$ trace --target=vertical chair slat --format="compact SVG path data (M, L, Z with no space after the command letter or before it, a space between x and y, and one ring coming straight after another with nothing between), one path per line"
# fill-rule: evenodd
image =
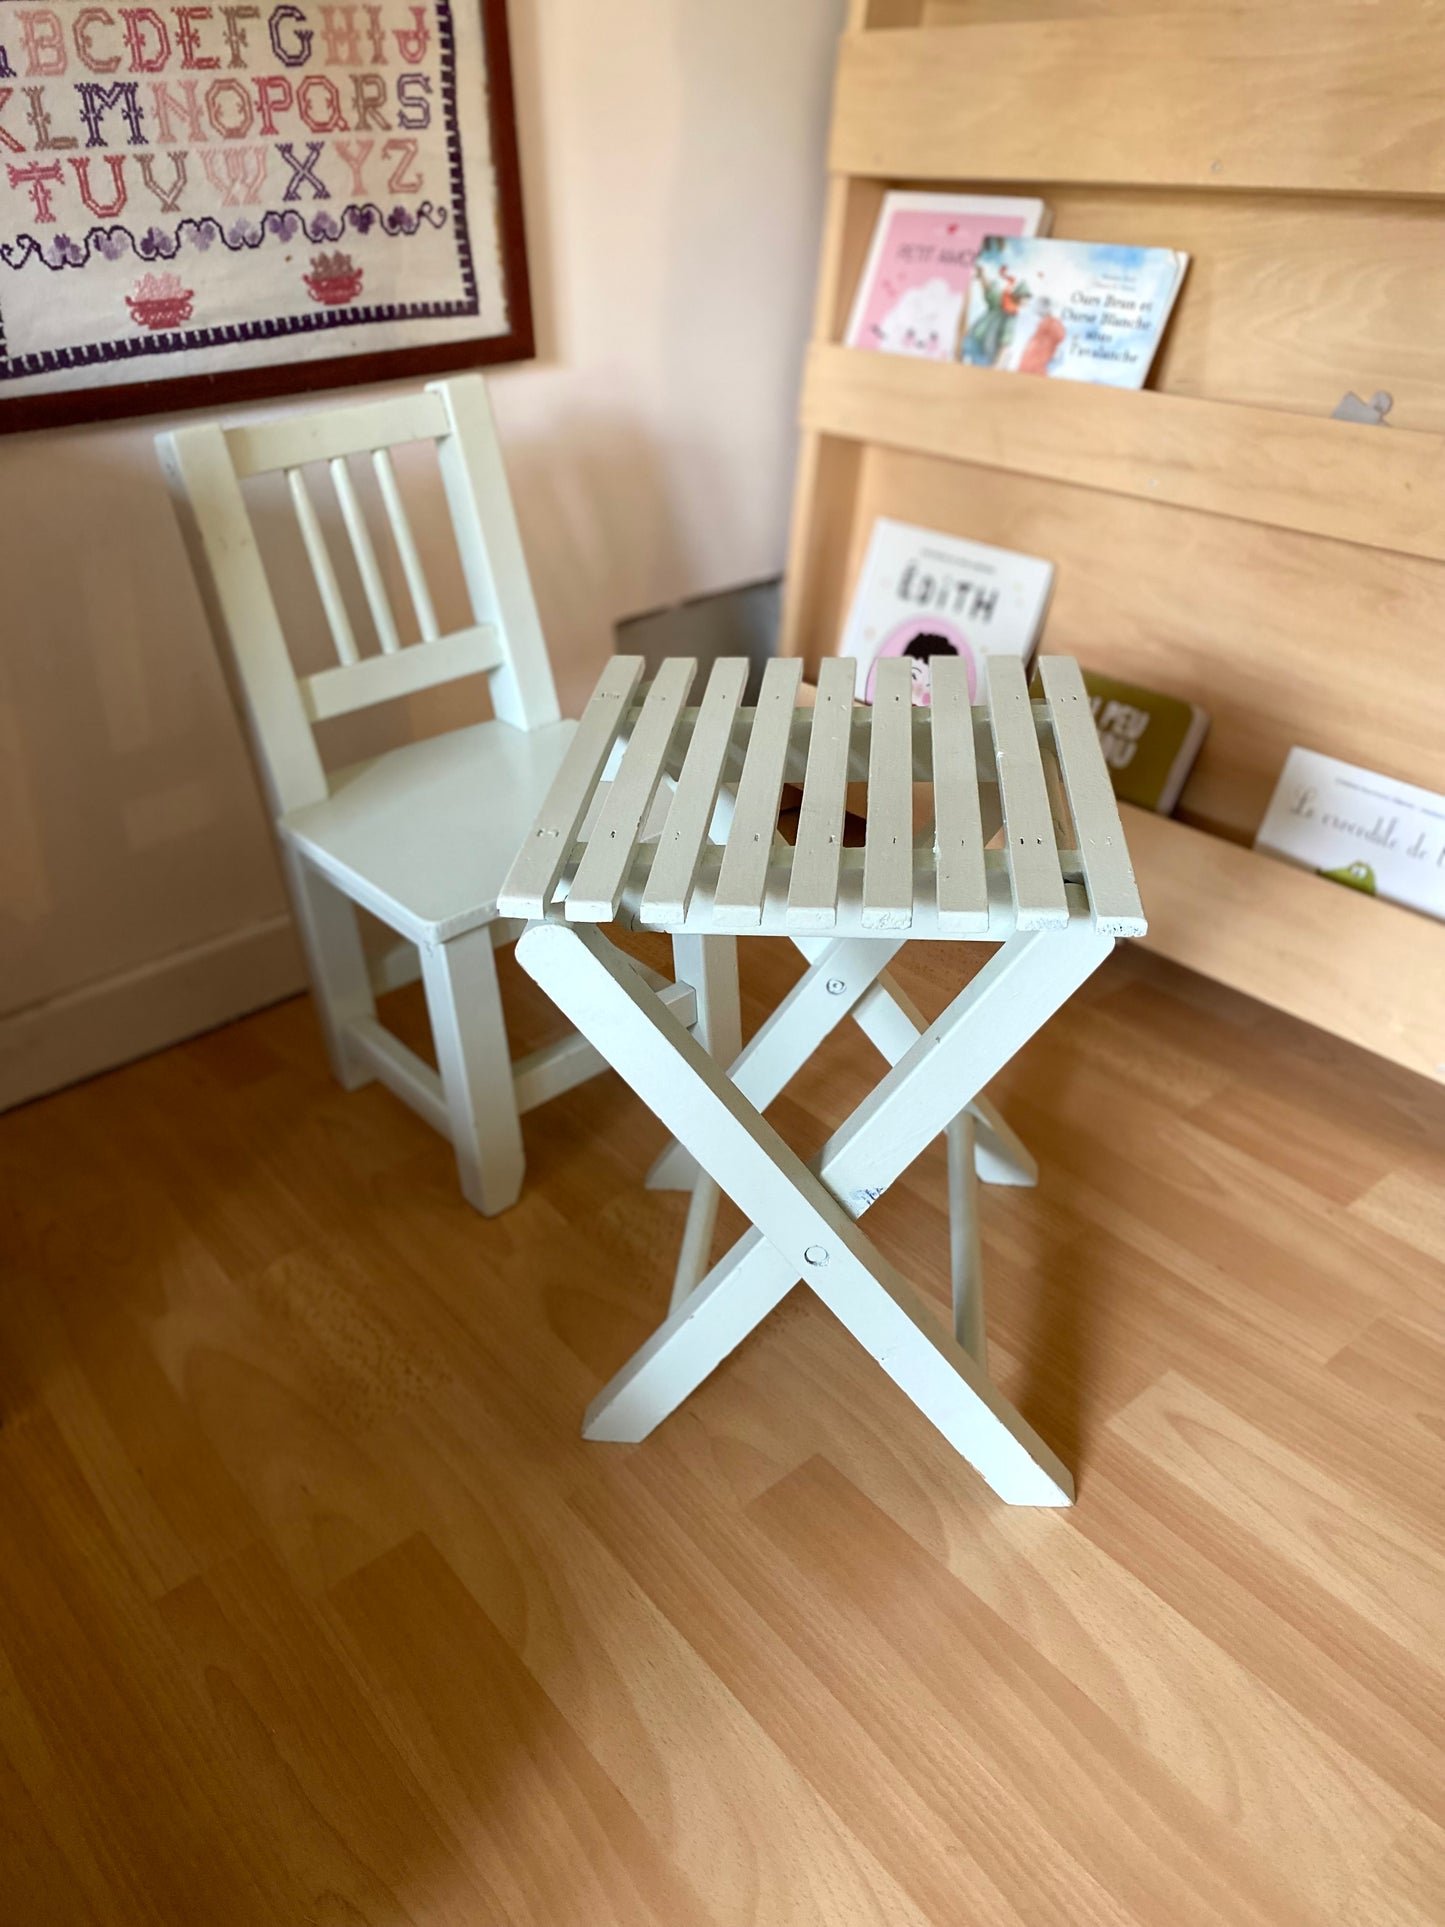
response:
M400 647L400 640L371 538L346 458L338 455L329 462L329 469L379 642L383 653L396 653Z
M437 640L440 632L428 585L392 464L389 449L381 448L372 453L373 466L415 612L421 639L428 642Z
M320 594L339 661L348 666L358 662L359 654L348 614L345 608L329 552L302 472L298 467L285 470L288 485L303 541Z
M989 913L973 716L966 663L960 658L936 657L931 664L931 710L937 901L940 934L959 937L988 930Z
M1113 789L1103 757L1088 697L1077 661L1069 657L1041 656L1038 668L1050 711L1052 729L1095 927L1104 935L1133 936L1144 934L1146 924Z
M988 706L992 728L1009 869L1019 929L1032 930L1066 925L1069 915L1032 707L1021 661L1016 656L1000 655L986 659Z
M607 921L615 915L636 852L643 824L661 778L666 757L677 731L696 670L694 658L668 658L652 683L571 885L566 902L566 915L569 921Z
M748 924L761 923L763 897L774 838L795 701L802 670L799 658L775 658L767 664L737 794L736 806L714 898L714 912L721 921Z
M587 706L534 826L508 873L498 899L498 915L529 918L543 917L572 851L579 830L613 746L626 721L631 696L644 670L640 657L615 657L607 666ZM485 834L485 826L478 825L477 834Z
M821 665L811 727L797 840L794 852L787 910L788 927L803 930L827 930L835 925L855 687L856 665L850 658L828 658Z
M642 915L650 921L679 922L685 917L695 878L696 864L713 812L747 674L746 660L722 657L713 665L642 899Z
M912 743L913 717L911 664L906 658L885 658L875 665L861 920L864 929L882 930L911 928L913 896L912 803Z

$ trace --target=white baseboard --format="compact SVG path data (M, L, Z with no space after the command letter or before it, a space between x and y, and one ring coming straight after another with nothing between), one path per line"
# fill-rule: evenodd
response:
M303 964L289 917L283 914L0 1018L0 1111L153 1052L270 1004L306 988Z

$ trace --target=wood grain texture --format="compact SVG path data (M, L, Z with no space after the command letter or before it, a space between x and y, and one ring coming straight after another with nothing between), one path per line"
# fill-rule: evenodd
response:
M1117 953L1010 1067L994 1093L1041 1161L1039 1190L989 1187L981 1197L993 1374L1080 1476L1072 1512L1001 1508L827 1314L799 1293L642 1448L583 1445L585 1403L663 1315L687 1199L641 1187L663 1131L614 1077L594 1080L527 1120L528 1184L514 1211L483 1222L457 1196L447 1146L381 1089L336 1090L307 1004L295 1002L0 1119L0 1492L0 1920L69 1927L323 1921L339 1927L1040 1927L1432 1927L1445 1913L1445 1311L1445 1093L1135 949ZM869 1214L881 1246L945 1310L950 1257L942 1144ZM845 1026L769 1111L804 1154L865 1094L880 1065ZM803 966L789 944L743 945L746 1027L775 1006ZM929 1016L956 987L966 952L906 949L891 968ZM505 957L507 1016L521 1047L542 1043L557 1021ZM417 987L386 999L386 1019L422 1045ZM724 1203L716 1248L739 1229Z
M1030 380L996 372L820 344L809 351L800 407L802 425L820 433L1077 484L1112 493L1439 561L1445 560L1445 535L1438 506L1445 493L1445 436L1392 432L1284 411L1266 412L1202 400L1137 393L1077 382Z
M1147 947L1315 1024L1445 1085L1445 988L1439 926L1421 914L1341 890L1327 879L1126 804L1122 811L1128 844L1149 908Z
M1445 144L1436 77L1445 48L1445 10L1434 0L1398 3L1364 7L1347 4L1155 14L1144 32L1130 16L994 21L905 32L851 32L841 42L830 159L836 173L896 178L1067 181L1180 188L1413 195L1445 192Z
M1052 559L1056 573L1043 646L1120 677L1198 701L1212 717L1211 731L1183 794L1180 814L1197 826L1251 841L1291 745L1298 742L1431 788L1440 784L1439 705L1431 696L1443 574L1438 564L962 462L869 447L864 454L843 581L851 589L874 516L884 515ZM1361 636L1369 636L1373 660L1389 670L1366 679L1357 674Z
M802 429L780 646L813 664L836 649L872 522L879 514L1050 557L1057 567L1045 644L1097 669L1196 700L1214 720L1179 810L1190 826L1250 842L1294 743L1437 787L1439 708L1430 639L1439 630L1445 385L1435 344L1445 283L1439 209L1445 186L1439 51L1445 42L1444 6L1218 7L1194 0L923 0L915 5L852 8L840 51L818 301L800 412ZM879 194L890 187L983 188L1043 196L1059 238L1181 248L1191 257L1185 286L1143 395L975 376L968 370L850 352L840 346ZM1337 942L1319 900L1301 897L1306 924L1328 942L1329 969L1315 972L1278 906L1302 895L1226 849L1184 836L1163 845L1172 952L1240 987L1438 1076L1439 930L1402 932L1403 972L1382 922ZM1378 428L1344 436L1329 415L1348 390L1393 396L1389 448ZM1359 675L1361 637L1368 636L1372 675ZM1200 910L1215 890L1228 919Z
M1375 198L1101 189L1060 183L1030 187L1052 207L1055 233L1080 240L1175 246L1191 254L1187 279L1149 378L1150 389L1328 417L1347 389L1367 397L1382 387L1393 395L1392 427L1445 433L1445 362L1435 350L1435 318L1445 306L1445 261L1438 201Z

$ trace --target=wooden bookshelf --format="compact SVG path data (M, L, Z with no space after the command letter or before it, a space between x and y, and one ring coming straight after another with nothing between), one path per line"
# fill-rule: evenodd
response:
M854 0L839 56L819 294L800 403L801 440L782 645L812 663L834 651L872 521L881 513L1051 557L1057 570L1045 641L1104 671L1200 701L1214 724L1174 821L1130 813L1128 827L1150 922L1149 947L1426 1075L1445 1082L1445 925L1349 892L1248 847L1290 745L1301 744L1438 790L1445 775L1445 361L1437 347L1445 292L1445 7L1336 5L1218 10L1140 0ZM1193 260L1148 391L1128 393L849 350L840 341L877 212L888 186L1020 191L1048 200L1059 237L1184 247ZM1359 427L1329 418L1345 391L1394 395L1390 427Z

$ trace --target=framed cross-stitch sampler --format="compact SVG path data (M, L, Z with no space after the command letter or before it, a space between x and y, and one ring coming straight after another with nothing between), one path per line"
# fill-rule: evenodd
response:
M156 412L527 358L533 349L505 0L249 0L249 4L142 5L56 0L0 6L0 432Z

